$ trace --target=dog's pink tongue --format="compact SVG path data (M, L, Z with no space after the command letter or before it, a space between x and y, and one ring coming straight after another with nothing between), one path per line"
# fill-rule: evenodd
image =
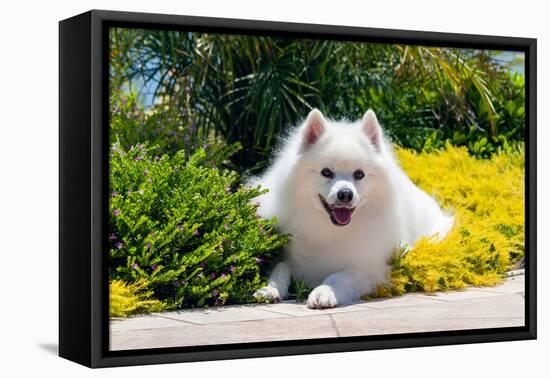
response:
M344 225L348 224L351 220L352 210L348 208L342 207L338 207L333 209L333 213L334 217L339 224Z

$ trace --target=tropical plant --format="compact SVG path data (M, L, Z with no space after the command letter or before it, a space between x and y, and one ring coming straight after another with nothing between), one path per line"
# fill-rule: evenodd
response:
M111 98L110 128L110 138L113 143L119 144L122 149L128 149L134 146L138 146L145 141L149 146L149 152L159 156L166 154L172 155L183 149L191 154L201 147L206 153L205 164L210 167L223 167L232 168L229 158L242 148L240 143L227 144L224 140L211 134L205 134L204 130L199 129L191 118L177 109L163 109L159 106L153 108L146 111L136 102L136 93L121 93Z
M198 129L220 136L230 143L240 140L245 148L232 159L243 168L260 169L284 129L299 122L312 107L318 107L330 117L356 119L369 107L374 109L396 144L417 150L441 148L446 140L457 145L466 145L474 155L487 157L499 147L505 147L523 139L524 117L524 98L523 75L510 76L508 68L497 62L489 52L474 50L284 38L184 32L113 29L111 37L111 62L113 82L120 88L131 87L131 83L147 92L151 101L175 109L193 119Z

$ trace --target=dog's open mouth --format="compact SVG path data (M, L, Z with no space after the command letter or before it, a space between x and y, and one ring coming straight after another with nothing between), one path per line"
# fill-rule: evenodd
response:
M329 215L331 220L334 225L341 226L345 226L349 224L351 220L352 215L355 209L350 207L329 205L321 194L319 194L319 198L325 209Z

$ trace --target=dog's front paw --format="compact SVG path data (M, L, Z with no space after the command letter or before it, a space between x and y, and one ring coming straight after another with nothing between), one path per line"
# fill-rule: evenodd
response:
M335 293L331 287L327 285L320 285L311 292L308 297L307 306L312 309L318 309L329 308L337 306L338 304Z
M256 300L261 301L266 301L272 303L276 303L280 301L281 301L281 296L278 288L269 285L264 287L257 290L253 295Z

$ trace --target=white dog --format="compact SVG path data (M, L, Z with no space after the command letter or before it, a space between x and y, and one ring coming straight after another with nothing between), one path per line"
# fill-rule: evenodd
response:
M354 123L336 122L325 119L319 110L314 109L309 114L305 122L292 133L276 156L273 164L263 176L249 183L267 188L269 192L259 197L258 215L266 218L277 217L280 231L291 234L291 240L285 248L283 261L276 265L268 280L268 286L259 289L254 295L276 303L287 296L291 276L304 281L313 288L306 305L311 308L327 308L349 303L370 292L389 277L389 263L395 250L403 245L412 246L420 237L435 235L442 239L452 227L453 217L445 215L434 199L413 184L395 160L390 143L386 140L373 110L367 111L361 121Z

